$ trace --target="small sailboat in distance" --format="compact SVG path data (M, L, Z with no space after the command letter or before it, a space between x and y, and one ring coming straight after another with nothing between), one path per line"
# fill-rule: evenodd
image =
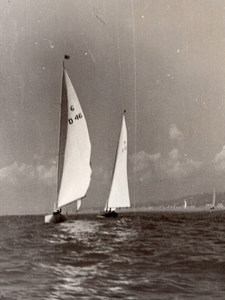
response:
M216 195L215 186L213 189L212 203L212 207L211 205L210 210L214 210L215 209Z
M188 201L184 200L184 209L188 208L187 207L187 202Z
M74 88L65 67L63 59L62 93L61 98L60 125L59 136L58 174L57 185L57 203L55 204L53 213L45 216L45 223L59 223L64 221L68 218L61 213L61 208L68 204L76 201L78 211L81 205L82 199L85 197L90 184L92 170L90 165L91 153L91 145L86 120ZM69 59L69 56L65 55L64 59Z
M125 111L124 111L121 128L118 146L117 149L116 157L114 165L113 175L110 192L109 197L105 205L104 212L98 217L117 217L118 213L116 212L116 208L126 208L130 207L130 203L129 190L127 172L127 132L125 116Z

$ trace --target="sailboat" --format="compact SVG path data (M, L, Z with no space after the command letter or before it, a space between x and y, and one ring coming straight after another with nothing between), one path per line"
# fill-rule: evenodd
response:
M57 201L55 204L53 213L45 216L45 223L58 223L63 222L68 218L61 213L62 207L70 203L76 202L78 211L81 205L83 197L85 197L90 184L92 170L90 165L91 153L91 144L86 120L74 88L65 67L65 59L69 59L69 55L65 55L63 62L62 91L61 100L60 122L59 139L58 171L57 188Z
M216 194L215 188L213 188L213 192L212 201L212 207L211 205L210 210L214 210L215 208Z
M114 167L112 180L111 187L108 199L105 205L104 212L99 217L117 217L118 213L116 212L116 208L126 208L130 207L130 203L129 190L127 172L127 132L125 116L125 111L124 111L121 128L119 140Z
M188 208L187 207L187 202L188 201L184 200L184 209Z

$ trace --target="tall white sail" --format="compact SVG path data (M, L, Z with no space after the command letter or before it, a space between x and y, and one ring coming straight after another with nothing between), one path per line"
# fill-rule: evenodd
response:
M127 171L127 131L125 119L125 116L123 115L122 125L120 135L119 141L116 158L114 169L113 177L109 198L105 206L105 210L119 208L130 207L130 201L128 184Z
M65 131L65 134L61 133L61 136L65 135L63 147L60 154L63 158L59 164L59 168L62 170L59 179L60 185L58 197L58 202L57 206L60 207L82 198L85 196L90 183L92 171L90 165L91 149L91 145L87 126L84 114L73 86L66 70L64 68L63 75L65 93L64 94L65 102L62 95L62 111L63 109L63 105L66 103L65 111L63 112L64 116L67 114L66 118L61 118L67 121L61 129ZM77 208L79 209L81 202L79 201Z
M215 207L216 197L216 192L214 187L213 189L213 193L212 206Z

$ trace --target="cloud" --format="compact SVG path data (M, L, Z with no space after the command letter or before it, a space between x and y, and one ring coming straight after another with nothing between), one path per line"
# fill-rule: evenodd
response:
M135 158L135 171L140 172L145 170L149 168L149 166L156 162L160 159L161 155L160 153L152 154L148 154L144 151L139 151L135 156L133 155L130 159L134 161Z
M169 129L169 133L170 139L180 141L182 141L184 137L182 132L178 129L176 124L171 124Z
M57 170L56 166L54 161L50 161L47 165L43 165L39 164L34 166L35 165L27 165L24 163L19 163L15 161L13 164L4 167L0 169L0 181L3 182L8 182L12 184L17 184L23 182L27 182L37 180L43 182L47 185L50 185L54 183L56 178Z
M173 162L179 160L179 154L178 149L174 149L169 153L168 157L169 155L169 162L170 160L173 164Z
M216 171L225 171L225 146L223 146L222 150L218 153L217 153L212 161L213 164Z
M166 174L168 178L184 178L188 177L192 175L197 171L199 170L202 165L203 164L199 161L194 160L190 158L184 157L179 153L178 149L174 149L169 153L168 158L162 165L164 169L164 174Z
M141 181L145 180L166 179L179 179L186 178L193 175L202 168L202 163L199 161L197 161L182 155L181 154L178 149L174 148L169 153L166 157L163 158L160 153L150 154L143 151L137 153L135 157L136 161L136 168L134 168L136 171L138 176ZM134 159L134 156L131 158Z
M169 138L176 144L176 148L174 148L165 156L164 154L162 157L161 153L149 154L144 151L141 151L131 157L133 164L134 172L135 170L140 181L148 180L149 181L161 180L172 179L184 179L199 173L199 171L204 169L202 162L193 159L188 157L184 152L183 146L184 136L182 132L178 128L174 123L170 125L169 132ZM225 167L225 146L224 151L222 156L224 159L224 169Z

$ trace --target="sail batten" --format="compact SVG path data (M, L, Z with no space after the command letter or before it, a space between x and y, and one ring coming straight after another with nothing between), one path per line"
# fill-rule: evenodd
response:
M66 70L64 69L63 78L62 105L61 103L62 113L61 120L65 123L61 123L61 133L60 148L61 146L59 165L60 170L59 173L59 179L60 186L58 194L58 202L57 206L61 207L77 200L77 207L79 211L81 203L80 199L86 195L90 183L92 171L90 165L91 149L91 145L86 120L77 95Z
M114 210L117 208L121 208L130 207L130 201L128 184L127 169L127 130L126 125L125 116L123 115L121 130L119 140L116 157L114 168L113 177L109 196L108 200L106 203L104 210L106 211L109 209Z

